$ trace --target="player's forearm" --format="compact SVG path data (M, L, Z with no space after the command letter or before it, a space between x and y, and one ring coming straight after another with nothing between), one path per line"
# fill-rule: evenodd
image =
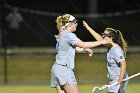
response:
M99 35L96 31L91 28L92 27L87 26L86 28L96 40L101 40L102 39L101 35Z
M85 48L77 47L76 46L76 51L81 52L85 50Z
M120 75L119 78L122 79L123 79L124 75L126 71L126 62L124 61L122 62L121 63Z
M101 39L100 41L88 42L81 42L83 41L76 43L77 48L78 47L87 48L90 48L98 46L102 44L102 43Z

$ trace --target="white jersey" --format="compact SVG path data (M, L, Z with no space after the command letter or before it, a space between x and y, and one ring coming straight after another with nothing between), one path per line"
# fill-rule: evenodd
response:
M120 62L124 60L125 60L124 53L120 46L116 44L116 45L113 46L107 53L107 62L108 74L108 78L112 80L115 79L119 79L120 71Z
M68 67L69 68L74 69L74 65L75 53L75 44L79 41L81 40L73 33L65 30L63 31L62 31L60 36L57 42L56 47L57 52L56 57L56 62L55 63L62 65L64 65Z

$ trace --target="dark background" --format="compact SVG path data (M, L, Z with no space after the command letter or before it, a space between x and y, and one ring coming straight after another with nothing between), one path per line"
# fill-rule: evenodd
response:
M98 33L102 33L106 27L110 27L121 30L125 38L129 45L140 45L140 1L138 0L0 0L0 26L2 34L1 35L1 46L16 47L14 46L21 47L26 47L51 46L55 46L56 41L54 37L58 32L56 28L56 24L55 21L57 17L58 16L67 13L74 15L78 20L78 26L76 34L80 39L84 41L88 41L95 40L85 29L82 25L82 20L84 20L88 22L91 27L95 29ZM12 12L13 7L17 7L19 9L18 13L20 13L23 19L23 21L18 25L21 26L17 29L13 29L9 28L9 21L6 21L6 16L7 18L8 14ZM7 5L12 7L12 8L7 7ZM92 14L91 16L89 15Z

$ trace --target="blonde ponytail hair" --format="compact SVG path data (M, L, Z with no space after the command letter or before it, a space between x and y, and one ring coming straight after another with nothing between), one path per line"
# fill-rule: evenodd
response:
M125 58L126 56L126 48L128 47L127 43L123 37L122 33L118 30L117 30L119 34L120 39L120 43L119 44L124 52Z
M63 29L65 28L63 28L65 23L68 22L70 15L69 14L65 14L61 16L58 16L56 20L57 26L58 31L59 31L58 35L55 35L56 40L58 40L60 36L60 34L62 30Z

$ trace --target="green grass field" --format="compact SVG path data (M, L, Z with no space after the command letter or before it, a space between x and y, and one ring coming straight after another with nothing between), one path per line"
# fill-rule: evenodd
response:
M8 75L7 74L8 82L23 82L23 84L20 83L20 85L9 85L11 84L5 85L1 84L0 87L0 93L56 93L55 89L54 88L50 88L45 82L46 85L25 85L25 82L35 82L37 81L46 82L50 81L50 71L53 64L55 60L55 55L54 54L50 55L9 55L8 58L8 67L7 71ZM83 54L76 54L75 62L75 74L78 82L79 81L79 87L80 93L91 93L93 87L97 86L101 86L100 87L105 83L102 82L107 82L107 78L106 76L107 72L106 63L106 54L94 54L94 56L92 57L88 57L87 55ZM127 71L129 75L132 75L138 72L140 72L140 63L139 58L140 60L140 54L128 54L126 59L127 63ZM128 84L127 92L125 93L140 93L140 76L139 76L129 80L131 81L129 85ZM0 82L3 82L4 80L4 62L3 57L4 56L0 55ZM100 85L97 85L95 83L99 84L100 82ZM92 85L93 84L94 84L96 85Z
M50 81L50 73L51 67L55 60L53 59L55 59L54 55L30 55L26 56L16 55L10 56L8 56L8 81L30 81L41 80ZM76 55L75 72L75 73L77 80L99 80L97 81L101 80L105 81L107 79L106 76L107 72L106 65L106 61L105 54L97 54L92 57L88 57L87 55ZM140 72L139 66L140 68L140 64L139 60L140 56L139 54L129 54L131 55L127 55L127 70L129 74L130 75ZM0 57L0 81L3 81L3 69L4 71L3 63L3 59L4 58ZM138 79L137 76L136 79Z
M0 88L0 93L56 93L55 89L54 88L50 88L50 86L46 85L1 85ZM93 88L93 87L98 86L103 86L101 85L97 84L99 85L85 84L81 84L80 83L79 88L80 93L91 93L91 92ZM127 88L126 93L140 93L140 84L129 84Z

